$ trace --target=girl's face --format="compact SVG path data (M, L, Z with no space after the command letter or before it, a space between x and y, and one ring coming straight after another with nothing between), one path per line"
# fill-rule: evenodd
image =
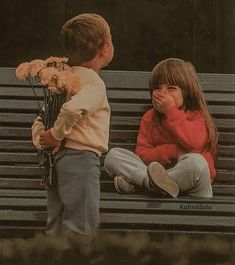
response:
M180 87L174 85L162 84L153 91L153 94L164 96L168 96L172 97L174 101L177 108L181 108L183 105L183 96L182 91Z

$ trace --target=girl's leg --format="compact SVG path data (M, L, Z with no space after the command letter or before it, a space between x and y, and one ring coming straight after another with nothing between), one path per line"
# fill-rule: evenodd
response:
M100 171L99 169L100 163L99 159L95 153L87 151L82 151L70 149L65 149L65 155L57 162L56 166L58 178L58 187L60 196L64 207L62 219L62 224L74 231L83 234L91 234L97 230L99 219L100 186Z
M141 187L145 181L148 181L147 167L139 157L132 152L128 150L120 148L113 148L107 154L104 162L104 166L106 170L110 175L114 177L119 175L126 179L129 183L137 185Z
M210 176L210 172L207 161L205 159L202 155L194 153L189 153L180 157L176 165L170 169L166 170L167 174L178 183L180 189L180 193L183 193L191 196L200 197L213 197Z

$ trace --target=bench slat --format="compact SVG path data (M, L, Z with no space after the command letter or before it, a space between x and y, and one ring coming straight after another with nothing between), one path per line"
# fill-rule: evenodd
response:
M33 123L33 121L36 117L36 114L26 113L0 113L0 124L4 124L1 126L9 126L16 127L18 126L26 128L30 128ZM124 128L122 127L129 128L127 127L133 128L137 130L139 127L141 116L136 117L126 116L114 116L112 117L111 118L111 128ZM215 121L216 125L220 131L221 130L226 131L226 130L233 131L235 132L235 119L216 118Z
M40 179L29 179L23 178L19 179L13 178L12 179L8 178L0 178L0 189L21 189L36 190L40 190L44 189L40 184ZM223 183L216 183L212 185L214 195L226 195L235 196L235 184L234 182L226 185ZM112 180L102 180L101 178L100 184L102 193L103 192L113 192L115 191L114 187L113 182Z
M27 100L27 102L24 101L26 100L10 100L0 99L0 110L4 111L9 110L16 112L25 112L38 113L38 108L37 104L35 100ZM110 105L113 112L124 113L122 114L127 113L128 116L131 113L143 113L152 107L149 103L145 104L137 103L133 104L127 103L118 102L120 103L112 103L111 101ZM208 108L211 114L215 116L229 116L234 119L235 115L235 106L233 105L209 105ZM41 103L41 107L43 105L42 101Z
M1 189L0 197L3 198L12 198L10 197L19 198L25 198L30 199L41 198L45 198L46 196L46 190L44 189L37 189L33 190L27 189L14 189L9 188L5 189Z
M101 195L101 199L109 201L109 200L114 201L116 200L121 201L124 203L127 201L133 201L137 202L141 201L156 202L173 202L185 204L190 203L200 203L200 202L204 203L215 204L219 203L223 204L234 204L235 200L235 196L213 196L213 198L199 198L187 196L180 196L174 199L170 198L159 198L152 196L151 196L144 194L120 194L116 192L102 192Z
M25 86L13 86L7 87L1 86L0 93L0 98L4 98L9 99L13 98L21 100L22 99L30 99L35 98L35 95L42 100L43 98L43 89L39 87L34 87L34 92L33 89L31 87ZM35 90L35 94L34 93Z
M217 170L217 173L215 181L217 183L222 183L220 184L227 183L231 183L235 184L235 171L221 170Z
M154 214L166 213L170 211L180 211L180 214L184 214L189 215L195 211L200 212L204 214L211 215L211 214L216 215L224 214L230 216L235 216L235 204L226 204L222 202L217 203L209 202L181 202L176 200L174 201L164 202L163 200L149 201L132 201L128 200L124 202L116 200L102 200L101 198L100 207L101 211L109 210L115 212L120 211L125 212L140 212L144 211L149 213ZM28 200L27 198L0 198L0 209L11 209L18 210L16 209L24 210L22 209L37 207L46 210L46 198L36 198L32 200Z
M147 195L143 194L119 194L116 192L106 192L102 191L101 194L101 200L108 201L119 201L125 203L126 201L143 202L141 201L148 202L162 202L166 203L171 202L176 202L184 204L191 203L201 203L218 204L216 203L223 204L235 204L235 197L227 195L226 196L220 195L221 196L214 195L213 198L199 198L183 196L184 197L177 197L177 199L167 198L161 198ZM13 194L15 199L18 198L22 199L27 198L37 198L46 199L46 190L43 189L41 190L15 189L3 189L0 194L0 198L7 198Z
M25 139L31 139L31 130L30 128L12 127L2 127L0 131L0 138L17 139L17 138L22 140ZM111 142L120 141L120 142L125 141L129 142L132 141L136 141L137 133L138 135L138 131L137 129L133 130L122 130L114 129L110 131L110 140ZM221 132L219 135L219 141L223 143L230 143L230 145L235 144L235 132Z
M0 123L4 124L5 123L14 126L20 125L23 126L30 126L34 123L33 122L37 115L36 114L26 113L0 113Z
M46 221L47 213L46 211L19 211L13 210L15 211L9 210L0 210L0 221L16 221L14 222L21 221L28 222L28 223L33 221L37 222L41 221L45 222Z
M133 86L137 88L144 88L148 87L148 81L150 74L149 72L129 71L120 71L114 70L116 71L108 70L110 71L103 70L99 73L103 79L108 87L113 87L132 88ZM205 90L220 91L235 91L234 85L235 81L235 78L233 74L224 74L202 73L197 73ZM9 68L0 68L0 79L2 85L6 84L7 86L12 85L16 85L21 86L25 84L25 83L16 79L15 74L15 68Z
M113 142L117 141L118 142L128 142L135 141L138 133L138 130L111 130L110 135L110 140ZM219 142L225 143L227 142L231 144L229 145L235 144L235 133L233 132L221 132L219 135Z
M38 163L38 154L34 152L35 153L7 153L9 152L1 153L0 151L0 161L4 162L8 162L11 161L12 163L23 164L34 164Z
M22 99L23 101L27 100L30 102L31 110L34 104L37 109L37 104L36 99L40 101L43 105L43 92L42 88L34 88L35 94L31 88L27 87L1 87L0 92L0 96L2 108L4 108L4 104L9 101L18 102L19 106L20 106ZM143 90L113 90L108 89L107 94L110 102L117 102L138 103L142 103L150 105L151 103L150 96L147 89ZM234 105L235 101L235 97L231 96L231 92L227 92L227 93L223 91L223 93L213 93L205 92L204 95L206 100L209 105L213 105L218 104L225 105L227 104ZM37 98L34 97L36 93Z
M133 214L129 213L124 215L125 214L113 213L102 213L101 216L101 224L110 224L114 225L118 227L128 224L134 226L143 224L145 227L149 225L150 226L155 226L155 230L158 226L165 227L170 230L170 226L172 230L177 230L177 226L181 226L188 227L188 229L193 230L197 227L201 228L206 227L207 231L211 226L217 231L223 230L226 228L231 231L234 229L235 217L217 216L198 216L194 215L190 216L169 214L170 215L155 215L137 214Z
M39 180L41 172L40 169L37 164L33 165L30 166L26 164L27 165L0 165L0 176L3 178L10 178L12 179L16 177L19 178L19 177L38 178ZM234 171L230 170L217 169L216 183L235 183L235 169ZM110 179L110 178L107 173L103 167L101 167L101 179Z
M144 225L144 227L148 227L148 226L156 228L159 227L166 227L175 230L188 229L192 230L192 225L194 228L194 230L200 230L204 228L216 231L231 231L234 227L235 217L227 216L199 216L191 215L187 216L183 215L166 214L162 215L151 215L131 213L119 214L121 213L106 213L100 212L100 220L101 226L110 225L114 228L114 227L118 228L126 226L128 227L132 226L136 228L139 226ZM47 215L46 211L22 211L0 210L0 221L14 221L14 223L21 222L28 223L37 222L45 223Z
M4 151L13 152L13 151L18 152L20 151L25 152L29 151L30 152L35 151L36 153L36 149L33 144L31 140L0 140L0 151Z
M136 89L140 88L144 88L148 87L148 81L150 74L149 72L145 72L133 71L129 72L123 71L101 71L101 76L104 80L107 86L108 87L129 88L133 88L133 85ZM204 90L213 91L235 91L234 85L235 81L235 76L232 74L219 74L201 73L197 73L200 79Z
M11 152L0 152L0 161L5 162L11 161L17 163L31 163L29 164L36 163L34 164L38 163L38 154L35 152L30 153L28 152L23 152L17 153ZM216 163L219 168L223 168L234 169L235 165L234 160L235 162L235 157L218 157Z
M38 165L39 164L37 164L29 166L30 165L0 165L0 176L3 178L23 177L29 177L33 178L35 177L39 178L41 173L40 169Z
M218 157L218 159L216 161L216 165L219 169L234 170L235 168L235 157Z
M34 151L37 152L31 140L16 140L13 139L9 140L0 140L0 152L4 151L9 152L25 152L29 151L30 152ZM235 146L227 146L219 145L218 148L218 152L217 156L235 156ZM110 142L109 147L110 149L114 147L120 147L126 149L128 149L134 151L135 147L135 143L124 143L114 142Z
M40 179L28 179L24 178L18 179L1 178L0 181L0 188L7 188L22 189L20 188L27 189L43 189L43 186L40 185Z

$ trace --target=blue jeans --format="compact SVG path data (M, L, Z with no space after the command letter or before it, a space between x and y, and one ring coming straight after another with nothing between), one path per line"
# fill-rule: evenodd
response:
M83 234L91 234L97 229L99 221L100 182L99 180L100 176L100 169L99 171L100 162L98 157L95 153L88 151L83 151L66 148L60 153L56 163L57 181L57 185L47 188L47 207L48 211L47 228L47 234L54 234L58 233L62 225L64 225L73 231Z

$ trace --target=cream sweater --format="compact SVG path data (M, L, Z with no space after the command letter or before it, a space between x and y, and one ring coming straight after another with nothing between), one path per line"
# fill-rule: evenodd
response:
M65 137L65 147L81 150L86 150L95 152L99 156L108 150L109 129L110 119L110 107L108 103L105 84L96 72L90 69L78 66L73 67L73 72L76 73L80 80L81 88L78 93L71 97L71 99L65 103L63 105L51 131L52 136L61 142ZM42 124L37 118L32 127L32 136L34 145L40 150L39 135L44 129Z

